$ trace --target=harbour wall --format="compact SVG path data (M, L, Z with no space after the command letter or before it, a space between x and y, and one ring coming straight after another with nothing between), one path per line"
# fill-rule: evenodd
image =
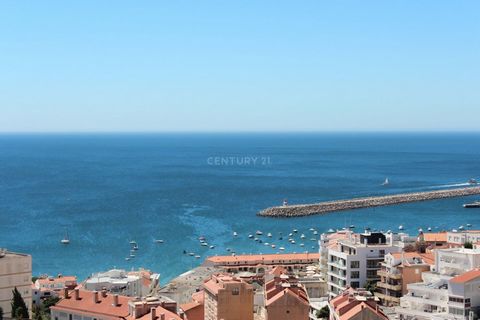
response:
M374 207L429 200L468 196L480 194L480 187L464 187L460 188L431 191L398 194L348 199L323 202L312 204L288 205L267 208L258 212L258 216L273 217L291 217L304 216L316 214L324 214L337 211Z

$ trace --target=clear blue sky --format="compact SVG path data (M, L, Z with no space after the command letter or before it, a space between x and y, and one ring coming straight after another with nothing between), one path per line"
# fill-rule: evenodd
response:
M292 131L371 130L478 130L480 119L480 1L425 0L421 1L191 1L12 1L0 1L0 131Z

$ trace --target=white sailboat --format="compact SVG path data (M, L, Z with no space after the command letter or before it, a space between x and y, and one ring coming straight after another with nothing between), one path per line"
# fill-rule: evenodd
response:
M65 230L65 235L63 239L62 238L61 243L66 245L70 243L70 240L68 236L68 232L69 231Z
M388 176L382 184L384 186L389 185L389 181Z

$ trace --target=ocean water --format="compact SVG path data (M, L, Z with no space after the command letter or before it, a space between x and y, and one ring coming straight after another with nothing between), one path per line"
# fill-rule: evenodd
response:
M359 230L365 227L396 230L401 223L412 234L420 227L438 230L455 228L470 223L480 228L480 210L462 208L462 204L479 197L439 200L289 219L260 218L255 214L263 208L280 204L285 198L292 204L353 197L434 189L463 183L470 178L480 178L480 134L366 134L124 134L0 135L0 246L15 251L30 253L33 257L34 274L73 274L82 279L94 272L116 267L128 269L142 267L161 273L163 283L199 264L209 255L228 254L227 247L238 253L275 253L281 245L289 252L318 251L318 247L309 228L316 228L319 232L355 224ZM257 230L264 231L263 241L278 245L276 250L247 238ZM131 240L138 241L139 248L134 259L127 261ZM297 245L288 244L285 235L298 228ZM200 246L198 236L205 236L214 249ZM68 246L59 244L67 229L71 242ZM305 247L299 247L301 232L306 234ZM200 255L200 259L183 254L183 250ZM387 188L380 185L387 176L391 183ZM284 233L284 241L277 240L279 232ZM154 239L164 239L164 244L155 243ZM268 231L275 236L266 240ZM234 230L240 235L236 238L232 236Z

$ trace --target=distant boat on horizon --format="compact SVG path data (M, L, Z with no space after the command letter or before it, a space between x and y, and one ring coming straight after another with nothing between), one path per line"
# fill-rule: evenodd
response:
M389 185L389 181L388 176L382 184L382 186L384 186Z
M472 178L470 179L466 182L470 185L477 185L478 183L476 179Z

